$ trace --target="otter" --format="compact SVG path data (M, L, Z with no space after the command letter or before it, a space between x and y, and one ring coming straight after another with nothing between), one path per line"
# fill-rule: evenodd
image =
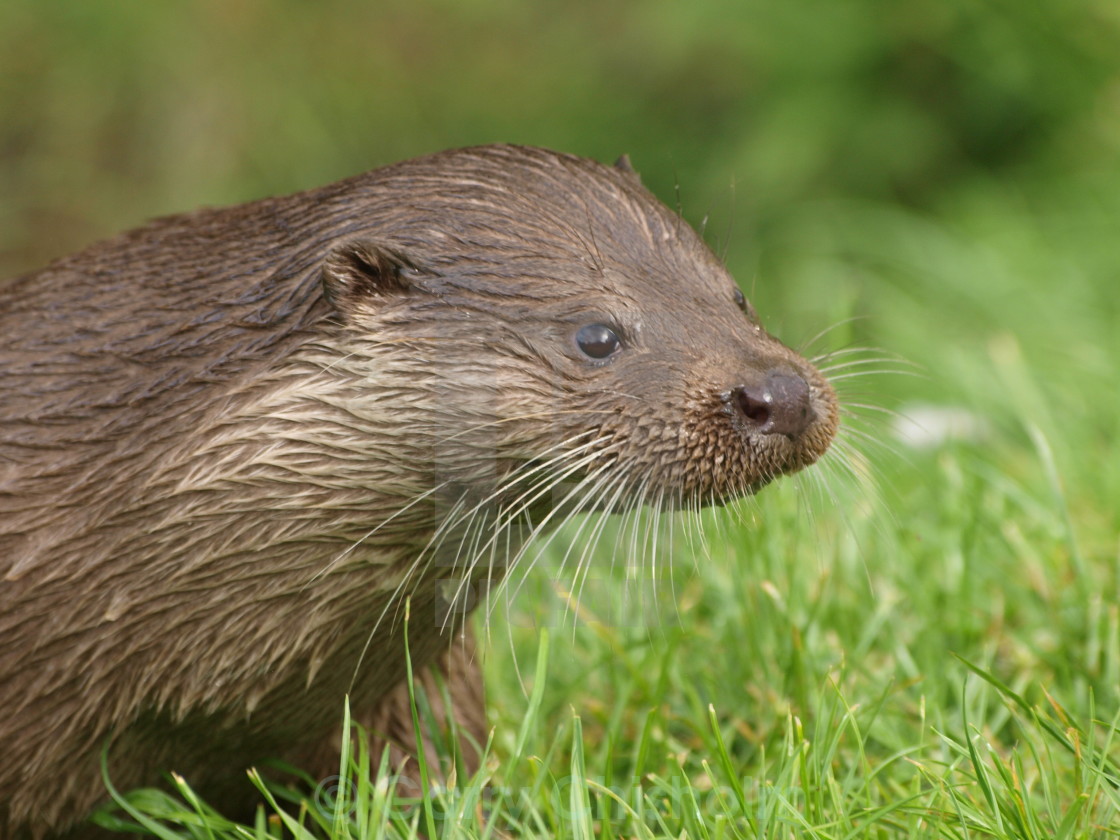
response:
M95 831L81 822L105 796L99 761L104 748L117 788L154 784L165 771L177 771L204 793L253 800L244 769L272 757L327 776L337 769L338 715L348 693L354 718L404 754L415 750L406 687L405 629L412 664L445 676L454 716L467 736L485 742L480 679L464 629L468 589L501 578L530 539L577 511L718 506L819 460L838 429L838 403L830 384L811 364L770 335L723 265L690 227L653 197L624 158L614 167L542 149L500 145L451 151L399 163L311 191L160 219L58 260L0 290L0 824L13 837Z

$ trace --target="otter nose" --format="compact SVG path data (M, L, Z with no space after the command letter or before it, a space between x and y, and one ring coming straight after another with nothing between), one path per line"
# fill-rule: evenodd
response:
M760 385L740 385L732 391L732 401L747 422L751 431L763 434L781 434L793 439L798 437L806 430L813 418L808 384L800 375L771 371Z

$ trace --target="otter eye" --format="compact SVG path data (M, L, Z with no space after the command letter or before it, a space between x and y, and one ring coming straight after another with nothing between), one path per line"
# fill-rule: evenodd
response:
M733 294L734 301L740 310L744 312L752 323L758 323L758 318L757 313L739 288L735 288Z
M575 337L577 345L584 354L593 359L604 359L616 353L621 347L621 340L614 330L607 326L600 324L592 324L581 327L577 332Z

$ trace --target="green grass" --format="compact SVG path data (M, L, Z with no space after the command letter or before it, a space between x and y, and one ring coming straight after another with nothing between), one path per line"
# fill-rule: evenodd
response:
M610 523L584 577L573 580L569 541L585 539L576 522L550 546L538 569L521 583L512 605L481 621L493 730L484 770L418 802L366 777L381 757L360 753L340 788L356 798L323 815L311 799L281 802L283 824L336 837L447 836L846 838L1105 838L1120 835L1120 610L1117 593L1119 484L1112 444L1117 427L1115 304L1100 280L1102 266L1120 267L1120 246L1089 236L1085 228L1120 218L1119 199L1049 205L1039 212L992 194L965 197L943 218L876 206L849 206L842 215L813 208L786 224L815 244L772 266L756 290L780 308L783 280L793 277L801 291L828 283L855 313L852 277L875 292L864 317L830 332L823 344L874 343L905 361L871 362L869 374L840 381L850 406L848 445L811 472L722 512L660 528L657 550L628 523ZM915 449L893 436L894 412L916 402L970 410L983 421L978 436ZM254 827L186 834L191 837L260 837L279 830L276 816ZM150 813L167 815L171 800L148 793L138 800Z
M404 836L702 838L1110 838L1120 834L1116 726L1120 710L1120 294L1120 192L1115 3L1025 3L740 2L515 4L502 0L364 3L56 4L8 0L0 14L0 272L7 277L152 215L312 186L395 159L451 146L498 140L538 143L609 160L627 151L651 188L706 229L771 329L793 346L828 328L809 353L869 347L867 374L840 380L851 432L839 457L726 513L707 513L701 531L658 542L656 580L631 579L652 565L643 544L632 558L603 540L582 586L559 567L576 526L560 537L511 607L483 624L493 736L484 770L419 804L368 778L381 759L358 752L340 780L309 780L301 795L269 790L286 817L264 808L257 825L232 829L183 790L130 796L142 813L179 821L169 836L224 839L331 831L338 837ZM921 404L977 419L976 433L915 449L893 435L894 415Z
M674 594L625 621L599 620L595 605L618 605L594 587L634 588L605 546L577 610L568 603L571 581L540 573L513 606L513 616L492 619L486 665L495 732L484 771L430 797L430 807L369 782L365 772L378 759L361 753L338 819L288 803L284 813L308 830L334 825L331 837L438 836L845 838L1114 837L1120 822L1120 745L1116 743L1120 621L1110 592L1115 559L1082 554L1043 449L1021 451L1023 480L975 446L949 446L935 453L910 454L912 483L869 503L857 487L839 487L835 502L806 504L812 485L778 488L718 523L707 522L708 548L695 554L683 541L659 585ZM191 837L260 837L258 828Z

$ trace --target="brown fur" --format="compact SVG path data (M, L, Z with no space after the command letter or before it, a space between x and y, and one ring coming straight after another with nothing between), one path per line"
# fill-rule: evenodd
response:
M55 262L0 293L0 710L0 824L37 835L66 829L104 797L97 756L108 741L112 779L121 789L157 781L161 771L176 770L207 792L252 798L243 769L270 756L302 762L310 772L333 773L338 713L347 691L357 718L409 750L401 624L403 598L411 598L409 636L414 664L457 659L451 684L457 714L474 739L485 739L478 679L466 650L450 640L461 630L460 613L440 595L439 581L498 576L530 529L551 527L571 508L707 504L748 493L819 458L837 428L836 398L819 373L739 311L731 278L693 231L642 188L632 171L541 150L499 146L455 151L398 164L310 192L160 220ZM795 434L763 434L736 406L736 388L784 371L808 383L810 424ZM603 362L583 356L571 336L584 323L612 323L623 336L623 351Z

